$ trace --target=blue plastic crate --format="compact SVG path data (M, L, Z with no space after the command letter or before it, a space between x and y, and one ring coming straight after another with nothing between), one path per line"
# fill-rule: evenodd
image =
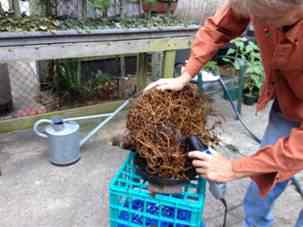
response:
M203 224L201 219L205 202L205 180L200 178L192 181L182 188L182 192L178 194L156 194L155 196L151 196L148 190L148 182L144 181L140 176L135 173L133 163L134 156L131 152L128 158L118 172L113 178L110 185L109 192L110 219L109 220L111 227L194 227L201 227Z

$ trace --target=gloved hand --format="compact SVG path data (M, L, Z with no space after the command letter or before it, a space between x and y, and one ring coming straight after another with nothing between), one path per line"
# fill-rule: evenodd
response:
M160 79L148 85L144 90L145 91L147 91L153 88L155 88L161 90L172 90L177 91L182 90L185 85L189 83L192 79L192 78L187 72L183 72L180 77L165 79Z

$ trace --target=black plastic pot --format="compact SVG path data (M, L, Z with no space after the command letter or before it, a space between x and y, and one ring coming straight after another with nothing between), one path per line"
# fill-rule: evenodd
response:
M145 180L154 185L165 186L174 186L183 185L189 183L191 179L192 180L196 178L197 174L194 169L193 167L189 168L185 174L188 178L188 180L183 180L172 178L165 177L161 177L157 175L150 175L146 167L147 166L146 161L145 159L140 157L137 152L135 154L134 163L136 172ZM190 163L192 162L189 162L190 166L191 165Z
M254 95L247 94L243 94L243 103L247 105L253 105L257 102L258 98L258 96Z

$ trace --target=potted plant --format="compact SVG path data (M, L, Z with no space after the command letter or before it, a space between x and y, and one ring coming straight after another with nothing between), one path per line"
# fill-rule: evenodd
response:
M238 38L233 40L232 40L227 51L223 57L222 60L225 64L225 68L227 65L228 72L232 74L232 76L238 76L241 66L242 63L246 61L245 52L245 45L246 39L244 38ZM228 87L228 92L233 102L239 98L240 90L239 83L235 83L235 81L232 81L230 85ZM225 91L223 95L224 99L228 99L228 96ZM222 66L220 69L222 75L226 75L226 73L223 74L222 70ZM224 68L225 73L226 69Z
M231 43L231 45L223 59L225 62L231 64L238 73L240 71L241 65L245 64L247 69L245 75L246 79L244 84L243 95L243 102L246 104L251 104L251 105L257 101L260 88L263 80L264 74L263 67L261 62L261 58L259 50L255 42L246 38L247 37L243 37L235 39Z
M143 0L143 8L144 12L148 13L149 15L153 13L164 14L171 14L175 11L177 3L177 0Z
M213 73L214 75L218 75L219 73L219 67L217 62L215 61L210 61L203 67L203 71L204 69L205 71Z
M257 102L259 96L259 92L263 81L264 76L264 72L263 67L261 61L255 61L253 62L248 62L248 67L246 73L248 76L245 81L243 92L243 100L244 104L248 105L252 105Z
M90 3L101 13L103 17L106 17L108 8L110 7L111 1L109 0L89 0Z
M249 61L254 58L255 51L258 52L258 47L251 41L244 37L240 37L235 39L231 41L230 45L225 55L222 60L226 63L233 66L233 67L236 71L240 71L240 69L242 62L246 62Z

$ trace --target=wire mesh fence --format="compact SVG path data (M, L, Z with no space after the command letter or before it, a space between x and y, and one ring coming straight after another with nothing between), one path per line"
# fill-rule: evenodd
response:
M150 16L147 20L140 17L142 23L134 24L133 15L143 15L142 2L111 0L106 8L101 10L100 1L74 0L42 0L18 1L0 0L1 5L0 10L2 26L0 30L4 32L40 32L26 38L20 33L18 43L15 47L15 37L3 37L2 47L13 57L9 59L3 51L4 60L10 61L16 59L52 59L47 56L43 56L42 52L58 58L88 56L87 54L81 54L85 48L91 55L90 45L95 37L90 35L83 38L81 32L89 34L91 30L122 29L122 33L113 33L116 37L107 41L107 45L111 46L113 42L119 41L118 52L105 47L103 53L95 54L89 56L112 56L116 54L135 54L134 50L130 50L129 45L141 39L143 44L135 46L144 49L141 45L146 45L149 52L158 51L158 41L154 45L150 45L144 33L132 34L124 33L126 29L131 28L130 24L141 29L169 26L179 26L179 22L175 21L172 24L170 17L163 20L156 15L154 23ZM68 109L81 106L92 105L105 101L128 98L136 89L136 73L138 64L137 59L125 58L120 56L110 60L61 60L51 60L43 62L10 62L5 64L0 72L0 120L37 115L42 113ZM82 41L77 41L79 55L73 55L61 56L68 52L75 52L69 48L74 45L67 45L68 37L62 38L61 30L74 32L79 30L79 35L70 35L73 39ZM101 28L94 23L90 28L81 19L89 19L96 17L107 17L111 20L110 24L104 23ZM162 39L169 51L173 45L166 43L167 34L161 33L157 39ZM35 36L44 32L52 32L56 33L53 37L47 33L43 39ZM131 16L130 21L118 20L118 16ZM130 44L128 42L122 45L122 39L126 40L131 39ZM150 35L149 39L155 42L155 35ZM142 74L145 69L145 64L138 74ZM102 44L108 39L105 34ZM98 34L98 41L104 37ZM144 58L140 58L140 63L145 62ZM16 54L21 49L26 52ZM137 80L146 80L143 76ZM74 23L77 19L80 25ZM159 69L156 74L162 74ZM127 67L124 71L122 64ZM22 4L27 6L19 8ZM76 40L69 43L74 44ZM123 58L125 62L121 64Z
M39 79L36 70L36 66L34 62L10 62L12 63L3 64L1 65L2 71L0 79L2 84L7 84L7 89L2 90L0 93L0 97L2 97L2 110L0 113L4 119L15 117L19 117L37 114L46 112L45 108L36 100L39 95ZM8 108L7 103L12 103ZM7 106L7 108L3 107Z
M85 61L77 59L57 60L34 62L11 62L0 65L0 120L39 115L43 113L64 110L83 106L99 104L103 102L127 98L136 91L136 57L129 57L127 60L126 75L121 78L120 62L119 58L100 60L95 60Z

